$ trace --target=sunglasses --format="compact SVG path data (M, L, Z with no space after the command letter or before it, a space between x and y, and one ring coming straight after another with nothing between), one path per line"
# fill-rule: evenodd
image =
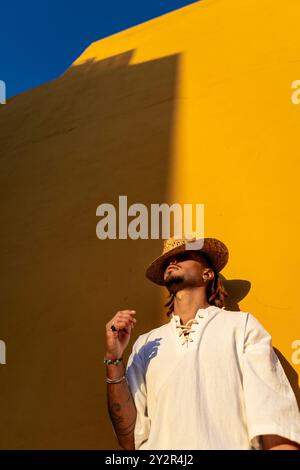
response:
M187 250L185 251L172 256L164 263L164 267L167 268L171 263L172 262L177 261L175 262L180 262L188 260L195 260L201 262L201 257L198 253L191 250Z

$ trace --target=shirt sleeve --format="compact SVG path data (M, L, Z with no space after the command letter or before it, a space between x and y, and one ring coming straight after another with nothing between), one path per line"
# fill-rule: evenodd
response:
M136 407L137 413L136 423L134 432L135 448L137 451L143 443L148 439L150 431L150 419L147 414L147 393L145 377L146 368L143 356L142 340L142 336L140 336L133 346L132 352L128 360L126 374L126 376L133 399Z
M280 362L273 349L271 337L258 321L250 314L248 313L245 330L243 360L243 384L247 423L250 441L253 448L258 449L262 449L260 435L272 434L280 436L300 444L300 415L296 399L293 391Z

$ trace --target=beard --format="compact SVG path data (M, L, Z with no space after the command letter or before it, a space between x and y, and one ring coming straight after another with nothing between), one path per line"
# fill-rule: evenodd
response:
M173 275L169 276L165 282L165 285L168 290L170 294L175 294L183 287L184 283L184 278L183 276L179 274L180 275Z

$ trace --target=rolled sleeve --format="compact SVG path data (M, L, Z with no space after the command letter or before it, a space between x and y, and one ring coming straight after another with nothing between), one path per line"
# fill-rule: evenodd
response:
M129 358L126 372L126 376L129 386L137 411L137 415L134 434L135 444L135 449L138 450L143 443L148 439L150 431L150 419L147 414L147 393L145 377L146 368L143 356L140 351L141 337L139 337L133 346L132 352Z
M257 449L261 449L261 443L260 436L270 434L278 435L300 444L300 415L296 399L293 391L280 362L273 349L271 337L258 321L250 314L248 313L245 330L243 361L243 384L246 415L249 437L252 447Z

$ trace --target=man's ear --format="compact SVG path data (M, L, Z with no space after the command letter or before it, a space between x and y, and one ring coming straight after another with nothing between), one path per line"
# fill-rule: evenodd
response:
M213 280L214 278L214 273L212 269L210 268L205 268L203 271L202 275L203 279L203 280L208 281Z

